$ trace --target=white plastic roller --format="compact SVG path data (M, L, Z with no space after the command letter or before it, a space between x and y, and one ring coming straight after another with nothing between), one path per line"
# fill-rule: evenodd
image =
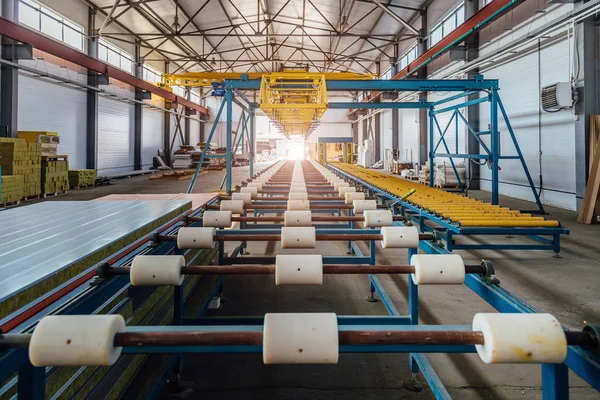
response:
M290 211L297 211L310 210L310 201L306 200L288 200L287 205L287 210Z
M480 357L485 364L506 363L537 363L558 364L564 362L567 352L566 336L558 320L550 314L539 314L479 313L474 316L473 323L473 331L479 331L483 333L485 344L475 346Z
M344 194L345 200L345 204L348 205L352 205L355 200L365 200L365 196L364 192L348 192Z
M34 329L29 346L29 357L32 364L37 367L56 366L109 366L114 364L120 356L122 348L113 346L115 334L125 331L125 321L121 315L77 315L69 316L58 315L43 317Z
M301 313L297 314L289 313L267 313L264 320L263 341L263 360L265 364L336 364L339 356L339 346L337 316L333 313Z
M176 286L180 286L184 278L181 273L181 269L185 264L185 258L180 255L140 255L135 257L132 263L130 271L130 278L132 286L166 286L171 285Z
M366 210L375 210L377 209L377 205L376 200L354 200L353 203L354 209L354 213L356 214L360 214L364 212Z
M321 285L323 281L323 264L321 255L276 255L275 276L276 285Z
M252 194L250 193L241 193L235 192L237 193L232 193L232 200L242 200L246 206L252 203Z
M247 187L242 187L240 190L241 193L251 193L251 195L252 199L256 199L258 196L258 189L255 187L251 187L245 186Z
M310 210L304 210L302 211L285 211L284 216L284 226L289 227L287 226L294 227L303 227L312 226L312 214Z
M355 192L357 191L356 187L347 186L343 186L338 188L338 192L340 196L340 197L344 197L346 192L347 193L351 192Z
M263 186L262 188L262 183L254 181L247 184L248 187L255 187L257 188L257 192L262 192Z
M220 205L220 210L223 211L230 211L235 214L243 214L244 212L244 201L242 200L221 200Z
M213 249L215 244L214 237L216 233L216 229L212 227L183 227L178 230L177 243L179 249Z
M307 189L306 186L291 186L289 192L290 193L307 193Z
M315 248L316 242L316 229L313 227L282 227L281 230L281 247L285 249L290 248Z
M411 257L410 264L415 267L415 272L412 276L413 282L418 285L433 285L456 284L460 284L464 283L465 275L465 267L464 262L461 256L457 254L416 254Z
M350 184L347 182L338 182L334 183L334 190L337 191L342 187L350 187Z
M209 210L204 212L203 217L203 226L206 227L229 228L232 224L232 211L215 211ZM242 199L238 201L243 201Z
M364 227L375 227L392 226L393 222L393 216L391 210L366 210L363 212L364 218Z
M380 228L383 238L381 242L382 248L417 248L419 243L419 230L415 227L409 227L388 226Z
M308 200L308 193L306 192L292 192L288 194L288 200Z

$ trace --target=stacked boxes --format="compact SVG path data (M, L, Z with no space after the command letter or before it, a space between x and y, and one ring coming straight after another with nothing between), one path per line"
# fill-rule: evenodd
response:
M43 194L50 194L67 191L69 188L69 179L68 162L66 159L62 160L57 159L65 157L44 157L42 164L42 176L41 189Z
M96 178L96 170L92 169L83 169L81 170L69 170L68 174L70 186L72 188L78 188L92 186L95 184Z
M19 175L4 175L1 177L2 185L2 189L0 197L0 204L12 203L20 200L22 196L23 186L23 176Z
M0 163L3 175L22 175L23 185L21 198L40 195L41 191L41 144L37 143L27 143L24 139L10 138L0 138Z

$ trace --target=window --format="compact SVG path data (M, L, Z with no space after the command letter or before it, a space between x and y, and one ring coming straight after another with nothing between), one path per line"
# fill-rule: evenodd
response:
M110 43L100 39L99 43L98 52L98 59L102 60L131 74L133 74L133 59L131 55L118 47Z
M201 98L199 94L193 91L190 94L190 101L191 101L197 104L201 104Z
M464 22L464 5L462 2L457 8L453 10L450 14L439 23L430 30L429 42L428 44L430 48L439 42L445 37L455 30L457 26L458 26Z
M417 45L415 44L400 57L399 65L400 69L403 69L408 66L408 64L415 60L417 57Z
M147 64L143 64L143 79L154 84L156 84L160 82L161 76L161 72L155 68Z
M84 36L82 27L67 20L60 15L32 0L19 0L19 22L25 25L43 33L79 50L83 50Z

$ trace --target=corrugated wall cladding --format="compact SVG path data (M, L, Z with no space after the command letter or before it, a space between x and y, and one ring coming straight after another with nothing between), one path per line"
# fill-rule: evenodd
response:
M33 77L26 73L20 73L19 78L18 117L18 129L36 131L54 131L59 133L60 137L59 153L69 157L70 168L85 168L86 162L85 148L86 132L86 92L73 87L51 81Z
M540 87L569 79L569 49L567 40L563 40L541 49L538 62L538 55L536 51L485 72L486 77L492 79L500 79L500 95L535 184L539 191L540 179L540 169L539 154L541 150L541 169L543 177L543 189L541 193L541 199L544 204L575 210L576 205L575 188L575 132L574 117L570 110L565 110L555 113L540 112L539 100ZM501 194L533 201L533 196L518 160L501 160L500 165L502 169L499 174ZM502 155L515 155L514 149L503 120L500 120L500 146ZM490 170L482 166L481 171L481 188L490 191ZM481 121L487 121L489 117L489 109L484 103L480 108Z
M158 154L158 150L163 148L164 120L164 113L165 112L149 108L143 108L142 151L142 169L149 169L153 164L153 157Z
M419 121L418 117L419 111L418 109L399 109L399 138L400 160L414 163L418 162L419 154Z
M109 174L129 171L133 170L133 131L132 127L133 121L133 106L125 102L102 96L100 95L98 105L98 174Z

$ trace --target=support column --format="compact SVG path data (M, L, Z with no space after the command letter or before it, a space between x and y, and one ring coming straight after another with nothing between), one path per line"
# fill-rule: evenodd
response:
M428 126L427 121L429 120L428 115L428 109L422 108L419 111L419 165L425 165L428 159ZM421 11L420 15L421 17L421 29L420 34L421 38L418 40L417 51L417 56L421 56L427 49L427 36L428 30L427 13L427 9ZM422 66L417 72L418 79L427 79L427 66ZM427 92L421 92L419 95L419 100L423 101L427 101ZM433 177L433 169L429 172Z
M165 158L165 163L169 166L171 166L171 152L170 145L171 123L171 113L166 111L164 113L163 145L163 147ZM165 73L169 73L169 66L170 62L165 60ZM165 108L171 110L171 102L165 99Z
M466 48L466 62L478 59L479 39L479 33L477 32L470 35L465 42ZM471 189L480 189L480 168L479 164L467 160L469 177L470 184L467 186ZM479 104L467 107L467 121L476 132L480 132L480 121ZM471 133L467 133L467 154L480 154L480 146L475 136ZM467 0L465 3L465 10L464 19L465 21L479 11L479 0ZM479 73L479 68L469 71L467 78L474 79ZM468 101L475 100L480 97L478 92L467 97ZM462 152L457 149L457 153Z
M362 134L362 138L360 138L361 143L358 144L364 144L364 140L369 139L368 124L368 117L362 120L363 127Z
M1 65L0 70L0 136L17 137L18 103L18 69L7 65ZM18 22L18 0L3 0L1 10L3 18L13 22ZM1 43L3 49L15 44L14 40L3 37ZM2 56L13 62L18 62L17 59L7 57L9 52L4 50Z
M199 125L199 142L205 142L205 126L206 122L202 122L202 120Z
M381 154L381 119L382 115L383 114L379 113L373 117L374 119L374 134L375 148L375 152L376 156L375 161L376 162L383 159L382 155Z
M589 173L589 164L592 160L589 159L589 135L590 115L598 113L599 106L596 87L598 79L596 68L596 49L596 35L595 18L592 16L577 25L575 43L578 44L580 57L582 64L578 78L575 83L579 96L578 104L576 105L575 112L577 118L575 124L575 161L576 183L576 206L579 211L584 194Z
M233 94L230 88L226 90L225 100L226 102L226 173L225 177L226 183L226 190L227 192L231 191L232 187L232 120L232 100Z
M86 94L86 169L97 169L98 135L98 91L93 89L87 89ZM98 58L98 44L99 38L97 35L95 23L96 17L96 9L88 8L88 27L87 54L92 57ZM94 87L98 87L100 76L96 73L92 71L88 71L88 85Z
M399 150L400 135L399 124L399 109L391 109L390 111L392 114L391 123L392 145L392 150ZM390 58L391 72L392 77L397 74L397 65L398 59L397 57L398 47L397 43L394 47L394 57Z
M135 102L134 107L134 170L142 170L142 143L143 121L143 104ZM141 56L140 47L140 41L136 39L136 44L134 50L134 73L137 78L143 79L143 64L144 62ZM139 101L143 101L143 91L137 87L135 90L135 99Z
M190 140L191 124L191 120L189 117L191 114L191 109L187 107L184 108L184 109L186 117L184 123L184 140L186 145L191 145ZM185 96L187 100L191 100L191 89L188 87L186 90Z
M255 142L255 107L251 105L250 110L249 119L250 117L249 126L249 160L250 164L249 169L249 175L251 178L254 174L254 169L255 147L256 147Z
M353 122L351 125L354 145L359 143L358 132L358 122Z

